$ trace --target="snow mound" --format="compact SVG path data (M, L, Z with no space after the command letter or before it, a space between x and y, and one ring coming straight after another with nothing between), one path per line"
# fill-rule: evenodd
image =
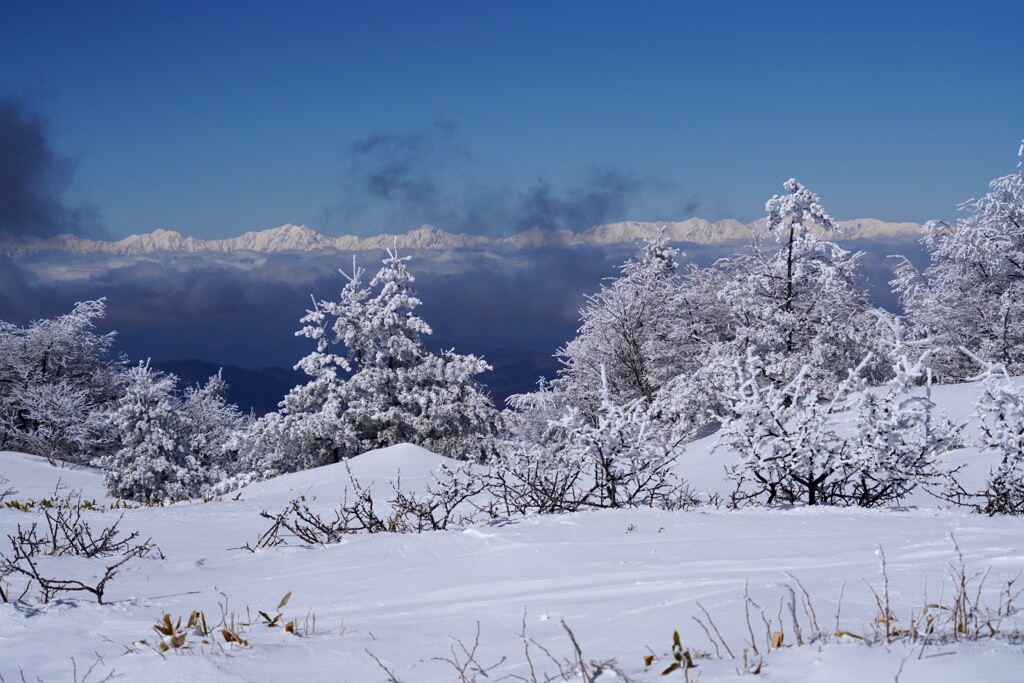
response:
M390 489L390 483L400 480L403 489L416 491L432 479L432 474L446 465L455 468L467 464L431 452L416 445L405 443L366 452L346 461L288 474L244 487L237 492L242 499L274 506L283 506L290 500L301 495L310 500L318 500L335 504L341 501L346 489L351 489L351 479L355 478L361 486L386 494Z

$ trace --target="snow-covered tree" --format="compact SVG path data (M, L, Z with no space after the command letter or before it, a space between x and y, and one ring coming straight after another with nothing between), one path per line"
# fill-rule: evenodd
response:
M559 388L571 394L572 403L578 407L595 407L601 400L603 367L609 391L614 400L624 402L641 397L649 407L661 385L679 374L686 360L686 355L679 352L683 342L677 309L682 305L677 259L681 252L669 246L663 227L654 238L644 242L639 258L631 259L621 266L621 275L602 285L597 293L588 297L586 306L581 311L581 324L576 337L558 351L558 355L564 366Z
M707 267L688 266L681 279L681 289L675 309L678 326L680 372L660 388L650 409L651 417L667 439L673 442L697 437L713 423L714 415L723 411L722 395L725 388L731 386L732 373L730 361L735 334L730 304L719 295L733 275L728 268L729 260L724 260Z
M815 390L822 398L836 393L849 368L857 366L877 345L878 328L857 270L861 253L851 253L814 235L813 227L837 232L838 226L819 203L818 196L792 178L784 184L787 194L773 196L767 203L767 229L781 247L773 252L765 252L756 241L750 254L740 255L721 264L728 272L718 295L730 312L731 340L719 347L709 362L730 366L743 361L750 348L759 359L762 378L782 386L801 374L801 385ZM865 368L872 380L880 379L885 373L875 368Z
M18 432L19 443L24 450L45 457L53 464L59 462L86 463L96 456L96 451L106 447L111 436L106 428L106 412L98 409L86 389L64 380L54 382L30 384L19 398L20 414L25 423L33 425L34 429Z
M809 505L832 502L845 477L840 465L844 445L829 422L839 408L839 399L824 400L809 378L811 368L805 364L787 383L779 385L774 376L768 379L762 360L750 349L744 362L734 366L736 389L727 394L729 414L722 417L723 424L717 447L727 447L739 454L739 461L729 469L729 476L738 482L734 502L764 497L766 504L802 501Z
M962 380L973 375L975 366L970 358L959 351L962 346L985 360L1002 364L1011 374L1024 374L1024 176L1019 172L992 180L987 195L962 203L959 207L966 215L952 224L933 220L924 225L922 243L930 258L930 265L921 272L906 258L898 269L894 285L913 325L936 339L939 350L935 358L936 369L944 381ZM1018 153L1024 161L1023 143Z
M205 385L188 387L182 397L180 414L184 440L190 453L200 467L210 473L210 479L215 479L218 472L236 473L239 469L238 454L233 446L235 437L247 428L247 420L236 405L227 402L226 397L228 386L220 372L210 377Z
M233 453L230 448L245 423L236 406L226 404L223 397L226 387L220 374L211 377L205 385L188 389L183 397L177 393L177 376L153 370L147 361L126 370L125 392L116 402L108 419L121 447L116 452L96 459L94 464L106 470L105 482L111 495L140 501L157 502L195 497L207 492L225 476L224 467Z
M557 423L561 418L566 406L564 397L546 378L540 377L536 391L510 396L507 400L508 408L503 414L503 425L511 442L510 449L520 448L543 444L548 445L564 436L564 432L557 427Z
M24 328L0 321L0 437L3 447L24 450L53 458L82 463L117 446L108 435L95 430L103 414L122 391L121 361L110 356L116 333L96 334L95 322L105 316L105 300L79 302L69 314L34 321Z
M545 440L558 435L547 424L570 406L579 410L584 418L594 422L603 398L602 371L606 377L612 400L622 404L641 398L655 429L665 432L672 442L706 421L707 402L713 392L705 390L706 384L691 379L704 367L709 350L728 335L728 312L717 297L724 277L719 268L678 267L677 260L682 253L670 246L663 227L654 238L644 241L639 255L621 266L621 276L609 279L582 309L578 334L557 353L563 365L558 379L536 392L510 397L507 421L515 437L536 444L542 435Z
M492 490L506 514L547 513L579 510L584 508L631 507L647 506L669 508L681 507L695 502L684 482L675 475L672 467L679 453L674 446L665 443L653 428L644 399L640 396L622 404L613 399L606 379L601 377L600 403L593 416L585 417L578 408L567 406L559 419L550 421L549 433L540 443L516 442L494 462L490 477Z
M121 447L114 454L96 459L96 465L106 470L105 483L112 496L151 502L187 498L200 488L203 482L199 465L186 446L179 402L175 395L176 376L152 370L147 361L126 371L127 383L124 395L119 398L109 418L120 436Z
M363 271L354 266L338 301L318 301L302 320L305 325L297 334L317 341L317 350L296 365L312 377L310 382L292 390L282 402L280 414L264 416L253 427L262 456L255 466L260 471L285 471L333 462L370 450L407 441L455 458L485 458L496 430L497 413L475 377L491 368L479 357L448 352L437 354L427 351L422 339L432 331L414 311L421 305L413 287L414 279L405 266L410 257L398 257L396 250L389 250L383 266L367 286L362 283Z
M672 447L663 442L652 427L643 397L637 397L623 404L613 400L607 380L602 376L601 402L594 421L584 419L577 408L570 408L558 425L566 433L561 457L580 463L590 487L587 498L587 505L595 507L632 507L655 504L655 500L674 488L668 469L675 457Z
M782 387L766 379L761 361L751 350L744 364L735 366L737 389L727 395L729 405L717 446L729 448L739 454L739 462L729 469L730 477L737 481L736 503L759 498L768 503L801 501L807 504L834 504L872 507L899 501L920 485L945 483L950 472L939 462L939 456L958 442L958 429L938 411L930 396L931 378L927 365L929 354L919 354L904 341L898 321L889 316L882 322L893 334L890 354L893 376L883 388L872 388L862 373L872 360L868 356L827 399L809 382L807 365Z

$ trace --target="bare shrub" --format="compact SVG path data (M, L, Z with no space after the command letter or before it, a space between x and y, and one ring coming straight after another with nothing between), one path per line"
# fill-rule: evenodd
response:
M140 540L138 532L123 533L119 528L123 515L112 524L96 531L82 517L82 507L69 498L65 503L52 508L43 508L44 530L36 521L26 527L19 524L15 533L7 535L11 548L10 554L0 553L0 576L20 576L28 579L22 598L35 585L44 604L64 592L86 592L95 596L101 605L107 584L130 559L154 556L165 557L151 539ZM92 581L52 576L43 558L70 556L86 558L113 558L113 562L105 563L99 578ZM9 601L10 595L0 587L0 600Z
M515 454L496 464L487 474L488 490L494 500L493 506L506 516L571 512L587 509L621 507L651 507L670 510L691 508L705 502L673 471L677 456L623 459L619 453L598 452L596 457L586 459L537 450L532 452Z
M338 542L346 535L361 533L418 533L471 525L486 507L474 504L473 499L485 491L487 482L474 477L469 465L458 468L441 466L420 494L403 490L400 478L392 484L392 496L379 508L371 490L362 486L349 470L350 483L341 505L326 515L313 512L303 496L292 500L279 513L261 512L261 516L271 521L270 527L259 535L255 544L248 543L240 548L251 551L286 544L289 536L306 545L325 545Z

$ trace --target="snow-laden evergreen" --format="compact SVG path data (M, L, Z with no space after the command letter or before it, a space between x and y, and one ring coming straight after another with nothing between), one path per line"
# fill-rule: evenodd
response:
M925 224L921 241L930 258L930 264L922 271L905 259L893 282L912 324L936 340L939 351L935 360L936 369L943 381L959 381L974 375L976 365L960 348L965 348L984 359L1004 365L1011 374L1024 374L1024 176L1019 172L993 179L988 194L964 202L959 207L966 215L955 222L931 221ZM1023 144L1019 153L1024 160Z
M242 414L237 406L228 402L226 398L228 387L220 371L215 375L211 376L204 385L186 387L180 402L180 414L184 443L200 469L208 472L209 483L214 483L220 475L238 473L243 466L236 450L236 437L248 427L248 417Z
M106 471L105 482L111 496L148 502L185 499L201 496L222 480L234 454L229 448L243 424L243 419L236 406L227 404L223 397L227 386L219 374L211 378L205 386L189 388L183 397L177 393L177 377L152 369L147 361L125 371L125 392L116 402L107 419L121 446L116 452L96 459L94 464Z
M253 427L251 443L257 449L253 469L262 476L335 462L368 450L404 442L413 443L453 457L481 459L490 454L498 416L476 377L491 368L482 358L447 351L438 355L427 350L422 339L432 330L414 311L421 305L413 287L414 279L405 266L410 257L399 257L396 250L389 250L382 267L367 286L363 282L364 271L354 266L337 301L318 301L302 320L304 326L297 334L314 340L318 348L295 365L312 377L311 381L292 390L281 404L281 410L259 420Z
M124 395L119 398L110 416L111 423L120 435L121 447L114 454L97 459L96 464L106 470L105 482L111 495L124 498L158 502L167 499L189 498L203 483L198 463L184 443L183 423L175 396L176 377L152 369L147 361L126 371L127 386Z

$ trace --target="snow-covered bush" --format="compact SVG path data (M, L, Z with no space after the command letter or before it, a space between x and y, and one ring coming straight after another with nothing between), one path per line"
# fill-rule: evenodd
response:
M717 446L731 448L741 457L728 473L737 483L734 504L759 499L766 503L790 503L854 505L873 507L899 501L921 484L944 484L950 472L942 466L937 457L957 442L957 429L938 413L931 397L926 355L911 362L901 343L893 349L893 377L883 389L870 389L862 374L866 361L852 371L830 398L825 399L809 381L807 365L782 387L765 379L762 361L750 350L745 364L735 366L737 389L729 393L730 413L722 417L723 427ZM848 417L844 430L841 418Z
M678 451L662 440L652 426L644 399L639 397L620 405L613 400L606 380L602 377L600 403L592 422L585 418L579 409L570 406L557 422L552 422L560 437L545 444L532 444L506 453L492 465L492 489L506 514L542 513L572 511L585 508L652 507L676 508L695 504L693 496L672 470Z
M24 593L34 586L38 590L41 601L45 603L64 593L88 592L95 596L98 603L102 604L106 586L127 562L135 558L158 557L163 560L163 553L150 539L142 540L138 532L124 532L118 528L122 517L105 527L95 531L81 513L86 507L80 497L67 497L41 508L45 524L41 531L36 523L23 527L19 524L16 532L7 535L11 551L0 552L0 576L13 575L29 580ZM88 576L69 577L61 572L68 569L53 562L51 558L73 556L89 559L108 558L101 571L95 570ZM8 603L9 597L0 581L0 600Z
M5 448L26 451L54 459L84 464L96 456L108 453L117 446L110 434L102 430L103 416L123 389L122 362L110 356L116 333L98 334L94 331L95 322L105 316L105 300L79 302L70 313L50 319L35 320L24 328L0 322L0 445Z
M392 495L375 498L372 490L364 486L348 471L349 481L344 493L344 500L329 517L313 511L303 497L292 499L279 513L261 512L261 517L271 521L270 527L259 535L255 544L248 543L238 549L253 551L263 548L286 545L293 539L307 545L326 545L339 542L347 535L365 533L419 533L472 525L484 511L474 499L484 491L486 483L472 471L470 463L456 468L443 465L431 474L431 479L418 491L403 490L400 480L392 482Z
M996 452L1000 462L991 472L984 491L971 497L980 501L976 508L987 514L1024 514L1024 392L1010 381L1004 366L997 364L986 364L986 370L980 378L983 383L983 391L975 407L981 428L980 447Z
M961 347L989 362L1003 364L1011 374L1024 374L1024 176L1019 172L991 180L990 191L985 196L962 203L959 207L966 215L952 224L941 221L926 222L921 242L930 257L930 265L922 272L905 258L893 283L913 325L935 338L939 350L935 360L937 371L943 381L962 381L975 374L975 365L968 356L959 352ZM1024 159L1023 144L1018 153Z
M315 340L318 348L295 366L311 376L311 382L293 389L282 401L280 412L267 415L253 425L250 441L254 448L251 468L256 472L285 472L335 462L362 452L405 442L414 443L435 452L460 459L485 459L492 451L499 416L475 377L490 368L482 358L448 352L437 354L427 351L421 336L432 333L430 328L414 311L421 304L412 287L414 279L405 267L409 257L400 257L390 249L381 269L366 287L362 281L363 271L354 266L337 302L320 301L301 319L305 326L296 334Z

